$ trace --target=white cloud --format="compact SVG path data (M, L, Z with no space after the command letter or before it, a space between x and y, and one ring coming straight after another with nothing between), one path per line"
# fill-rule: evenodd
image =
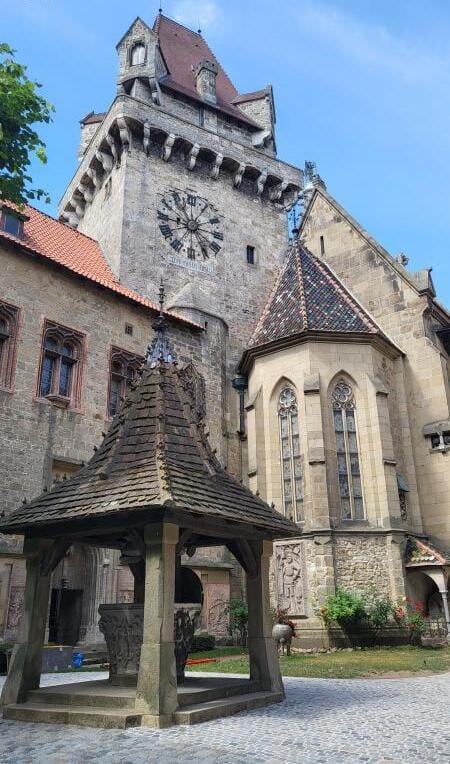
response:
M353 15L341 11L330 5L317 1L306 0L299 5L298 20L300 28L326 45L331 46L350 58L367 67L375 66L378 71L384 71L408 84L432 83L435 78L441 79L443 75L448 77L450 73L450 59L448 55L435 50L428 49L417 42L417 38L413 40L393 34L384 26L362 21Z
M171 14L175 20L195 30L199 28L203 31L208 31L217 26L220 20L221 14L221 10L218 4L212 0L206 0L200 3L198 0L179 0L174 5Z

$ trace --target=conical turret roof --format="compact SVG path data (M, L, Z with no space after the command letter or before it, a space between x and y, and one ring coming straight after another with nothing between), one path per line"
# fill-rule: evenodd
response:
M374 334L381 333L380 328L342 283L325 262L315 256L297 241L291 248L286 261L249 343L250 349L309 331L318 332L359 333Z

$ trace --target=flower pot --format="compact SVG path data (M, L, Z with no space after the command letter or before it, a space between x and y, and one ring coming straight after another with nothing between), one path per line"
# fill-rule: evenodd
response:
M272 636L278 644L289 644L291 640L293 635L293 631L290 625L282 623L277 623L273 625Z

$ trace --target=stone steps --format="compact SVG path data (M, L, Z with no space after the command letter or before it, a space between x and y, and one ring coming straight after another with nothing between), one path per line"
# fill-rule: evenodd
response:
M48 705L62 707L68 707L79 706L97 708L124 709L134 710L135 700L135 694L119 695L96 693L86 693L80 694L72 691L68 688L67 692L56 691L52 692L47 689L43 690L42 689L30 691L27 696L27 702L37 705Z
M185 724L193 724L230 716L237 713L265 706L277 702L283 702L283 693L260 691L242 695L192 705L181 708L174 713L174 723L178 725Z
M141 715L129 709L115 709L85 706L70 706L52 705L48 703L37 703L27 702L25 703L6 706L3 710L3 718L16 721L70 724L81 726L124 729L141 725Z

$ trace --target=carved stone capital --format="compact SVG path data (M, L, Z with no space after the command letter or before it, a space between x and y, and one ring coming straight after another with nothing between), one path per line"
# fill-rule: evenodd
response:
M268 174L267 170L265 170L261 172L259 177L257 181L257 195L261 195L263 193L265 185L267 180Z
M219 152L216 156L214 163L211 170L211 177L214 179L218 179L221 165L222 165L223 159L223 154Z
M234 176L233 183L234 187L238 188L241 185L244 172L245 172L245 167L246 167L245 163L240 163L238 168Z
M148 156L150 149L150 144L151 128L150 123L147 119L143 125L143 147L144 151Z
M188 170L192 171L195 167L197 159L200 149L200 145L196 143L191 148L188 157L187 166Z
M97 160L101 165L105 173L109 173L112 169L113 165L113 157L109 154L103 151L98 150L94 153Z
M128 125L124 117L118 117L116 122L119 130L120 141L121 141L123 151L129 152L131 145L131 134Z

